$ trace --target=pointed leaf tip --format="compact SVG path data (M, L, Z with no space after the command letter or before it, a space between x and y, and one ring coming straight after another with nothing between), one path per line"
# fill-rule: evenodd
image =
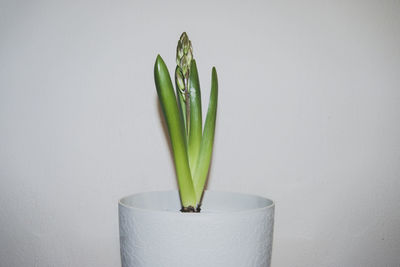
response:
M155 63L154 68L155 72L157 69L157 71L161 71L161 66L165 65L165 64L161 56L158 53Z
M158 63L163 62L163 60L159 54L158 54L156 58L156 64L160 64Z

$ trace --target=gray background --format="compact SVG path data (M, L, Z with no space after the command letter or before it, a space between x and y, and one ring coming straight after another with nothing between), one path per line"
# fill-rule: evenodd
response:
M173 71L176 43L181 31L187 31L193 43L203 90L203 106L207 105L211 68L216 65L220 81L220 96L214 157L208 189L254 193L276 200L276 223L272 266L346 266L353 267L400 266L400 1L215 1L13 1L1 0L0 5L0 266L116 266L120 265L118 235L117 200L123 196L138 192L176 188L175 175L158 109L153 77L153 66L157 53L161 55Z

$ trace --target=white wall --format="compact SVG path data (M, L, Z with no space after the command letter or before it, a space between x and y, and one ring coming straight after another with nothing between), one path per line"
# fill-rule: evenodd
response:
M0 266L119 266L117 202L122 196L141 191L175 189L176 185L172 163L158 113L152 67L159 52L172 70L174 66L175 46L181 31L187 31L194 45L206 106L212 64L217 67L220 80L220 96L216 140L209 189L246 192L271 197L276 201L276 226L272 266L399 267L400 259L400 6L398 1L251 1L240 1L22 1L2 0L0 8Z

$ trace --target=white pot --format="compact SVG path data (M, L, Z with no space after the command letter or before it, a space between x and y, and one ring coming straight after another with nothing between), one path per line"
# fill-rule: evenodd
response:
M119 222L122 267L262 267L270 266L273 234L274 214L274 204L271 200L257 196L235 193L206 191L203 198L201 213L180 213L180 201L178 191L167 191L163 192L153 192L136 194L123 198L119 201Z

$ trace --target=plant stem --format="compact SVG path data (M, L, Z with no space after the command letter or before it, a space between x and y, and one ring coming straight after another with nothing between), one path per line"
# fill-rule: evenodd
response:
M181 115L185 129L185 137L186 137L188 129L187 128L187 114L186 101L185 97L180 88L181 87L179 86L183 87L183 91L185 88L184 81L180 75L180 69L178 65L175 70L175 83L177 99L179 111ZM187 142L187 137L186 140ZM180 81L180 85L179 84Z

